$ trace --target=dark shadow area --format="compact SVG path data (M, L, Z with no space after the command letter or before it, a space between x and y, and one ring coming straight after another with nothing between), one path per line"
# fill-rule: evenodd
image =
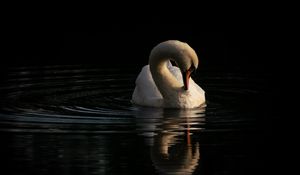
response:
M72 64L96 64L106 66L141 66L147 64L150 51L157 44L165 40L174 39L185 41L195 49L199 57L201 69L214 68L224 70L274 71L280 63L275 56L274 49L280 47L280 43L278 39L278 33L272 33L272 31L251 31L205 32L201 32L202 26L196 22L193 24L189 23L180 25L173 23L128 24L104 24L100 31L92 32L71 32L51 31L29 30L16 30L5 34L7 38L8 54L4 57L5 62L4 66L8 65L13 66L17 65Z

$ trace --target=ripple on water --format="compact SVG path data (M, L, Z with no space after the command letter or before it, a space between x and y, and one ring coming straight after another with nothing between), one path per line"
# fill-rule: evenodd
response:
M206 109L188 110L169 110L165 109L146 108L135 106L130 103L131 94L133 90L136 76L139 71L128 69L99 68L91 66L69 65L63 66L25 67L10 69L6 79L0 89L0 91L3 97L1 101L1 116L0 123L2 131L27 132L60 132L64 133L73 132L89 133L140 132L144 135L154 135L153 131L162 130L166 127L170 130L178 131L185 130L188 125L191 130L199 130L203 129L204 124L217 128L230 125L249 123L249 118L239 116L235 109L229 103L238 103L241 98L257 94L265 90L257 84L263 83L263 80L256 77L252 77L247 75L225 74L213 72L203 72L200 77L194 77L195 81L199 83L206 91L208 101ZM174 127L172 123L180 124Z

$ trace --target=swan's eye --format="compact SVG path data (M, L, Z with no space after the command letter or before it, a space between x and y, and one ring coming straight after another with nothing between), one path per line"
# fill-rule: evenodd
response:
M195 69L194 65L192 65L188 70L191 72L193 72Z

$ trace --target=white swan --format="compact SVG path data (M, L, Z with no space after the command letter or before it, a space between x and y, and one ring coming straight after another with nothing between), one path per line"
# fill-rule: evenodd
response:
M198 66L198 58L196 52L186 43L175 40L169 40L159 44L152 49L149 59L149 65L144 66L141 71L136 80L136 86L132 95L132 103L144 106L174 108L193 108L201 106L205 104L205 91L200 87L190 78L191 74ZM169 60L174 60L179 67L172 66Z

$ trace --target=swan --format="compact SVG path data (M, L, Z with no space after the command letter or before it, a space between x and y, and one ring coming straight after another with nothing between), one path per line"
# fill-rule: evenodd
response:
M205 91L192 80L191 74L198 66L198 58L196 52L186 43L176 40L169 40L160 43L153 48L149 57L149 64L143 67L135 82L136 85L133 93L131 103L139 105L152 107L175 108L193 108L205 105ZM178 67L172 65L170 60L175 61Z

